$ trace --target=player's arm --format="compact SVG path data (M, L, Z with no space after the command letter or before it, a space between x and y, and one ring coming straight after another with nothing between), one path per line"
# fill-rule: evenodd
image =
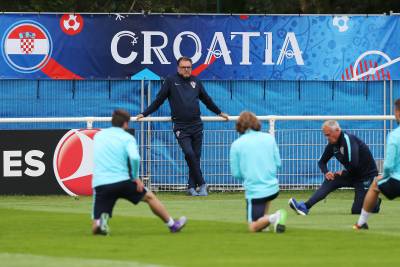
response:
M396 145L394 141L391 137L389 137L388 142L386 149L386 153L383 168L383 178L389 178L395 166L396 158L396 154L397 156L399 152L398 149L399 149Z
M170 92L170 83L171 83L169 79L166 79L163 84L155 99L146 110L137 116L138 118L139 119L143 117L145 117L156 111L164 102L168 97Z
M333 152L332 145L328 144L325 148L325 149L319 161L318 160L318 165L321 171L328 180L333 179L333 173L329 171L327 165L328 161L332 158L333 154Z
M128 143L126 147L127 152L128 156L128 159L130 163L131 169L131 178L135 180L139 178L140 154L139 156L138 148L136 142L136 140L132 137Z
M242 176L240 169L240 161L239 152L237 146L233 143L230 149L230 163L231 173L234 178L239 179L243 179Z

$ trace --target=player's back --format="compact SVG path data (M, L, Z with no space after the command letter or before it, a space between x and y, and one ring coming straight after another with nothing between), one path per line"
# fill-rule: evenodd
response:
M136 146L135 138L120 127L112 127L103 130L96 134L94 138L94 154L93 187L100 185L114 183L121 181L130 179L128 163L128 150L129 144L134 142Z
M252 198L261 198L275 193L279 190L277 177L277 169L281 166L281 162L277 145L273 136L269 134L258 131L254 131L250 130L237 139L232 146L236 153L239 159L238 161L240 172L244 181L244 185L247 197Z

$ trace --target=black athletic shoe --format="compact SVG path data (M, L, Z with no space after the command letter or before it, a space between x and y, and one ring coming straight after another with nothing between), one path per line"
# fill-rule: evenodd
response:
M356 223L356 224L353 225L353 229L356 230L368 230L369 228L367 223L362 224L361 226Z

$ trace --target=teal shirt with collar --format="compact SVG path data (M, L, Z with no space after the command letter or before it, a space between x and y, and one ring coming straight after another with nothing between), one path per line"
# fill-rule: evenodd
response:
M267 133L258 131L248 130L236 140L232 143L230 151L230 160L231 172L234 177L243 181L243 185L245 190L245 195L247 199L254 199L267 197L279 192L279 186L277 176L277 171L281 166L281 161L278 147L273 136Z
M94 162L92 187L120 182L126 180L137 179L138 177L140 158L136 141L134 137L123 129L119 127L109 127L111 128L104 129L97 133L94 138Z

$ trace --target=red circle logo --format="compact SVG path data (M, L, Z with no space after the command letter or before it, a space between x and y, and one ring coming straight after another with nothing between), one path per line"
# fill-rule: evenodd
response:
M58 182L65 192L72 196L81 195L91 196L93 192L92 187L93 161L93 139L96 133L100 131L99 129L74 129L67 132L60 140L56 148L53 159L53 167L56 178Z
M83 17L78 14L65 14L61 17L60 22L60 26L63 32L69 35L75 35L81 32L83 28L84 24L84 22Z

